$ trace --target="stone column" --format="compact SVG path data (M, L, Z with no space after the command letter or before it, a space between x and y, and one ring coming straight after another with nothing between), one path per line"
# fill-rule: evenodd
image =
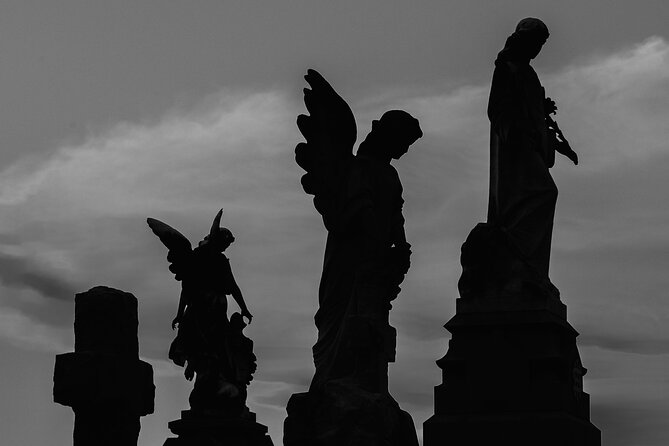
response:
M132 294L102 286L98 286L75 296L75 351L57 355L54 373L54 401L72 408L75 414L74 431L74 446L136 446L140 429L140 417L154 412L154 390L152 365L140 360L137 333L138 323L137 300Z

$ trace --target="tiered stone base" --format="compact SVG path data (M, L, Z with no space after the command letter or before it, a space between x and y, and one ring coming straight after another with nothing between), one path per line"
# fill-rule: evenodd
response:
M394 399L387 393L373 393L339 382L334 381L326 383L320 393L315 391L295 394L290 398L287 408L288 415L284 424L284 446L418 446L418 441L413 420L407 412L402 410Z
M576 344L577 333L566 320L566 307L557 299L506 298L502 299L458 299L456 314L445 326L452 334L447 354L437 363L443 372L443 383L435 388L435 414L424 423L424 446L472 446L498 444L557 446L597 446L601 445L600 432L589 420L589 395L583 391L582 378L586 371L582 366Z
M178 438L169 438L165 441L164 446L273 446L272 440L267 433L269 429L256 421L254 413L248 412L242 416L232 417L226 417L220 414L205 414L187 410L182 412L181 419L168 423L169 428Z

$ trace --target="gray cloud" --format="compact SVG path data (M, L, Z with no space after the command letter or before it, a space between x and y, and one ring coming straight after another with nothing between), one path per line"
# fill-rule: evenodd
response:
M669 404L666 400L640 399L635 400L625 399L603 402L595 400L591 404L592 420L602 431L602 444L609 446L657 446L669 443L669 432L666 428L666 416L669 411Z
M603 349L631 353L657 355L669 354L669 339L654 339L650 337L642 337L640 336L635 339L632 335L627 334L623 336L604 335L590 334L587 328L582 332L586 333L578 338L579 345L586 346L595 346Z
M312 371L310 348L316 338L313 323L325 236L321 221L299 184L300 169L294 165L292 150L299 137L294 125L297 101L280 90L254 94L223 92L195 111L177 111L156 124L118 126L79 145L63 148L45 162L16 165L0 172L0 225L30 241L29 256L6 258L2 280L9 285L52 294L40 311L51 313L62 296L102 282L134 293L140 301L140 332L143 356L162 359L174 334L168 325L176 310L179 286L167 269L165 249L149 231L144 220L148 215L168 222L196 242L205 233L217 208L225 207L224 224L234 232L237 240L227 253L255 320L246 333L254 340L259 358L258 380L266 384L259 403L280 408L290 392L306 388ZM667 139L656 127L667 115L649 116L641 98L623 93L641 79L647 92L659 86L666 70L661 58L668 53L665 42L656 40L629 51L549 77L551 90L560 101L560 124L582 150L583 165L569 171L562 163L553 170L561 192L554 246L553 277L569 307L571 321L583 335L584 345L602 345L613 359L619 350L663 352L667 334L665 313L666 255L660 241L667 239L663 192L665 166L657 141ZM488 125L484 115L487 86L475 86L457 90L439 89L417 99L402 91L375 102L360 101L361 130L384 109L404 107L424 121L425 136L398 166L405 188L407 231L414 248L413 265L391 317L399 330L398 360L391 367L393 393L423 415L430 412L431 387L439 383L439 370L433 362L445 353L448 334L442 327L452 314L459 268L459 247L470 229L485 217ZM34 276L59 277L31 260L36 255L63 260L72 282L86 284L80 288ZM22 340L29 320L18 319L16 330L2 334ZM646 127L613 126L632 115L634 123L652 122L650 137ZM44 317L34 309L24 313L33 318ZM643 68L639 74L623 68L635 66ZM597 101L583 100L592 91Z
M395 324L402 335L417 341L442 340L447 337L447 331L442 327L447 321L447 315L441 312L427 313L407 312L403 312L397 319Z
M44 297L63 301L72 299L74 295L78 290L76 285L66 278L62 277L64 273L47 269L32 259L0 253L0 282L11 287L31 289Z
M284 409L286 406L291 396L295 393L307 392L309 383L307 381L306 386L284 387L272 394L255 397L254 402L265 405L274 407L278 409Z
M562 298L568 305L571 323L582 334L579 338L584 345L595 345L605 349L644 354L661 354L669 352L669 302L666 297L669 280L663 272L669 269L669 245L659 240L655 243L635 241L637 234L630 234L631 240L615 239L605 245L605 236L594 242L595 235L584 242L584 247L557 251L553 261L554 269L553 280L561 288ZM648 238L649 234L643 233L638 238Z

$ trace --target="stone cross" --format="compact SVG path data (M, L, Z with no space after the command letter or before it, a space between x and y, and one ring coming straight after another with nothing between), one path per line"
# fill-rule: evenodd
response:
M53 395L55 402L72 408L75 415L73 439L75 446L100 446L111 445L136 446L140 429L140 417L154 412L154 389L152 365L139 359L137 331L138 327L138 301L132 294L104 286L98 286L75 296L75 352L56 355Z

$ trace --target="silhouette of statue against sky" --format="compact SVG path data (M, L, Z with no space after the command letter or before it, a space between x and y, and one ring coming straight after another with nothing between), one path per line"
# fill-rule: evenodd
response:
M307 193L313 194L316 208L322 215L328 234L323 270L319 290L319 307L315 320L319 335L313 350L316 372L311 386L317 386L329 380L346 378L372 391L385 391L388 387L382 375L387 375L387 363L394 355L394 346L390 352L388 346L394 344L394 333L390 332L387 319L390 303L399 293L399 286L409 268L410 246L406 240L404 228L402 187L398 174L391 164L391 159L399 159L422 134L417 120L404 111L395 110L387 112L378 120L373 121L372 130L360 145L355 157L352 153L356 132L355 121L351 110L319 73L310 69L306 78L313 89L305 91L305 103L311 115L298 117L298 126L308 141L297 146L297 161L307 172L302 181ZM384 340L376 346L374 339Z
M256 357L253 351L253 342L243 334L243 330L253 317L249 311L231 270L230 263L224 252L234 240L231 230L220 227L221 209L215 217L209 234L193 249L188 239L175 229L157 219L147 218L148 225L168 249L169 269L183 285L176 316L171 326L179 332L169 348L169 358L176 364L185 368L185 378L190 381L195 377L195 384L189 398L191 410L181 411L181 418L168 423L168 427L177 437L168 438L163 446L243 444L251 446L272 446L267 427L257 422L255 414L246 407L247 389L256 370ZM241 310L227 317L227 298L230 294Z
M424 424L424 445L463 444L479 445L500 444L558 446L600 446L601 432L590 421L590 398L583 388L583 377L587 371L582 364L576 342L577 332L567 321L567 312L548 276L553 222L558 190L549 172L558 151L577 165L578 158L551 116L557 109L554 102L546 96L530 61L538 55L549 35L546 25L537 18L522 19L496 59L488 107L490 123L490 180L488 222L476 225L461 248L462 275L458 284L460 298L456 300L456 313L444 326L451 334L447 354L436 362L442 372L442 384L435 387L434 414Z
M188 239L169 225L151 218L147 219L149 226L168 249L169 269L182 284L182 289L176 316L172 322L172 329L178 329L178 333L169 350L169 358L176 364L185 368L185 379L192 380L195 376L195 385L189 399L191 408L197 410L222 411L237 415L245 410L246 389L256 368L255 357L252 350L252 341L242 334L242 330L246 325L243 318L248 318L249 324L252 318L233 275L228 258L223 253L235 239L227 228L220 228L221 210L215 218L209 234L193 250ZM241 309L241 313L234 313L229 321L227 315L227 295L231 295Z
M496 59L488 107L488 115L491 124L490 137L490 182L487 226L479 224L470 237L471 242L463 250L463 264L465 271L461 285L467 295L467 287L476 287L477 279L466 274L478 266L474 257L490 256L474 246L473 236L481 240L487 237L498 237L510 250L511 258L497 259L498 266L505 263L507 269L500 275L510 279L496 291L509 292L517 291L529 285L543 289L544 293L559 296L557 289L551 284L548 275L552 233L557 194L557 189L549 171L555 161L555 152L562 153L576 165L579 159L567 142L554 120L550 117L557 109L553 100L546 98L544 89L530 63L538 54L549 36L548 28L541 20L534 18L522 19Z
M389 311L410 264L410 245L406 240L404 228L402 185L391 161L400 159L422 134L418 121L405 111L391 110L372 122L372 129L353 156L356 137L356 123L351 109L318 72L310 69L305 77L311 88L304 90L304 99L309 115L298 116L298 126L307 141L296 147L296 161L307 172L301 179L306 192L314 196L314 204L328 232L323 269L319 287L319 309L314 317L319 337L313 348L315 372L308 394L295 394L289 403L285 432L285 444L358 444L361 438L349 436L357 429L336 423L337 418L371 395L380 395L389 409L385 414L372 412L371 405L354 413L368 414L357 418L362 427L357 431L393 442L382 444L413 444L412 440L396 443L403 435L415 438L415 430L409 415L401 410L388 394L388 363L395 360L396 331L388 323ZM319 407L332 419L310 419L311 412L317 412ZM309 403L300 396L312 397Z

